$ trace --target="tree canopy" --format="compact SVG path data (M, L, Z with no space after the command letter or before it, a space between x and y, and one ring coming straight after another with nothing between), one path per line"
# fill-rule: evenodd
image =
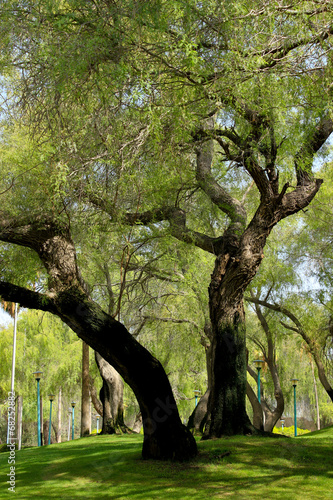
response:
M106 239L120 256L121 270L135 248L140 249L140 259L152 260L175 239L217 257L209 288L209 307L212 326L212 385L208 406L207 437L250 431L245 405L246 379L246 355L243 296L263 260L265 243L276 223L307 208L323 184L312 171L314 159L333 131L333 123L330 115L332 95L331 2L299 1L291 6L284 1L262 2L247 1L227 2L122 2L73 0L64 2L5 2L1 15L3 34L1 39L4 94L10 108L2 139L2 200L0 234L5 262L16 257L11 244L23 246L37 280L24 272L12 279L3 265L0 289L2 297L57 314L119 370L135 391L145 416L146 456L181 456L180 451L161 451L155 406L161 390L168 401L166 425L174 425L173 443L194 449L193 442L180 425L166 378L148 391L143 390L158 365L116 319L102 311L89 289L87 258L96 240L94 256L102 256L100 249ZM148 372L138 373L134 357ZM175 259L175 271L179 273L179 261ZM22 146L18 151L16 135Z

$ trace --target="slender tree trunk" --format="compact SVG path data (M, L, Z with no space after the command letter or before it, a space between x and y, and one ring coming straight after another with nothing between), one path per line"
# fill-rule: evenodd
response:
M95 355L96 362L100 372L103 381L103 385L99 395L103 405L103 417L102 434L111 434L117 432L126 432L127 429L124 423L123 414L123 393L124 385L119 373L96 352Z
M133 431L135 433L140 433L140 431L142 427L142 419L141 412L139 412L136 416L133 426L132 432Z
M62 390L63 389L59 388L58 398L58 402L57 421L57 430L56 439L57 443L61 443L62 423L61 415L62 409Z
M188 424L188 428L198 433L202 434L207 421L208 413L208 403L212 380L212 330L210 322L206 322L204 329L205 336L202 336L202 344L204 345L206 358L207 382L207 389L203 396L200 399L197 405L191 415Z
M83 340L82 345L82 388L81 411L81 437L86 436L90 434L91 424L90 398L89 377L89 347Z
M311 368L312 372L314 387L315 396L316 410L317 426L317 430L320 430L320 422L319 403L318 395L317 384L315 374L314 367L312 359L310 359Z
M252 407L253 411L253 424L255 428L263 431L264 429L264 419L263 412L261 404L260 404L257 396L248 381L247 383L247 397L248 397Z

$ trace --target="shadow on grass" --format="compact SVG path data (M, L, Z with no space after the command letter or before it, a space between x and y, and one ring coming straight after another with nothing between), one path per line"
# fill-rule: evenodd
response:
M34 498L51 499L66 498L97 499L182 499L198 499L231 497L249 499L266 496L270 498L332 498L333 475L332 471L333 455L333 431L323 439L303 436L295 439L276 439L240 436L213 441L199 442L199 456L190 463L180 464L170 462L142 461L141 456L142 436L99 436L95 438L84 438L59 445L23 450L17 453L17 477L16 490L19 498L30 499ZM6 465L2 459L0 465L2 473ZM5 498L0 490L0 499Z

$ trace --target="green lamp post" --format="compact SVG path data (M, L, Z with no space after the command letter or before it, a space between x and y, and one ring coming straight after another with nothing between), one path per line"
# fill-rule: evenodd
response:
M297 437L297 415L296 398L296 387L299 380L299 379L294 378L290 380L293 382L294 392L294 436Z
M72 408L72 440L74 440L74 412L75 410L74 409L76 404L77 403L73 401L71 404Z
M38 446L41 446L41 424L40 405L40 387L39 382L41 377L42 371L37 371L32 373L34 375L37 382L37 431L38 437L37 435L38 441Z
M51 435L52 417L52 404L55 396L52 394L51 394L47 397L49 397L50 405L50 409L49 426L48 443L50 446L51 442Z
M255 365L257 369L258 374L257 381L257 395L259 403L261 403L261 399L260 380L260 374L262 366L264 362L264 360L260 359L256 359L258 360L254 360Z
M197 406L198 402L199 394L200 396L201 392L200 390L194 390L195 398L195 407Z

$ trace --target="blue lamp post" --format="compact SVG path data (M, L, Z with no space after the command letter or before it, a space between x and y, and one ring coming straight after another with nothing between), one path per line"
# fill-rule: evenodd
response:
M260 380L260 374L262 366L262 365L264 362L264 360L260 359L256 359L258 360L254 360L255 365L257 369L258 374L257 381L257 395L259 403L261 403L261 399Z
M297 415L296 398L296 389L297 383L299 379L294 378L290 380L293 382L294 391L294 436L297 437Z
M48 443L50 446L51 442L51 435L52 417L52 404L55 396L52 394L51 394L47 397L49 397L50 405L50 409L49 426Z
M42 371L37 371L33 373L37 382L37 431L38 437L37 435L38 441L38 446L41 446L41 424L40 405L40 387L39 382L41 377Z
M199 390L194 390L195 398L195 407L197 406L198 402L198 398L201 393L201 391Z
M74 440L74 409L76 404L77 403L73 401L71 404L72 408L72 440Z

